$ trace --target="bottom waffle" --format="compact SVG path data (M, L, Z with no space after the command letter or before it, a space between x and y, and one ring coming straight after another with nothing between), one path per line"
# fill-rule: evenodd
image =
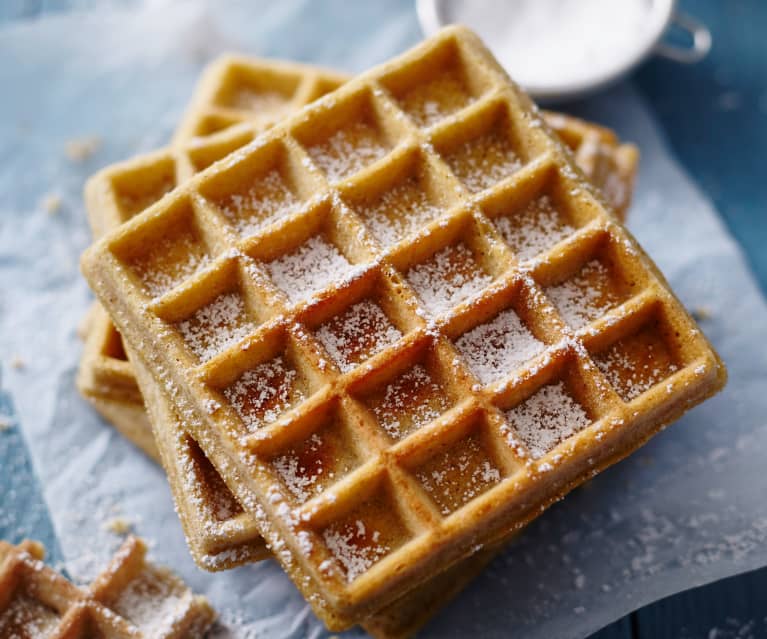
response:
M177 508L195 560L205 569L214 570L267 557L269 552L257 531L254 518L246 513L195 442L185 431L173 405L136 354L129 353L139 386L144 396L161 458L167 473ZM373 615L360 625L376 639L399 639L411 636L475 577L500 550L500 546L482 550L452 567ZM199 545L204 542L208 548L202 553Z
M142 540L130 536L118 551L105 571L87 588L79 588L42 562L44 550L37 542L26 541L15 547L0 540L0 636L15 639L35 639L39 637L54 639L83 639L97 637L104 639L193 639L203 637L215 618L215 613L205 598L194 595L181 580L165 568L157 567L146 561L146 546Z

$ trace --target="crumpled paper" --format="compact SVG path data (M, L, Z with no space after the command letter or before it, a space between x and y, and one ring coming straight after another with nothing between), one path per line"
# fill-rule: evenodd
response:
M268 562L212 576L196 569L188 555L162 472L108 427L76 393L73 380L81 348L75 329L91 298L78 270L78 255L90 241L80 193L85 178L99 167L166 142L204 62L223 49L298 59L356 72L416 43L420 36L411 2L362 3L283 0L279 3L147 2L133 7L51 17L0 27L0 140L0 353L6 374L2 382L15 401L69 572L82 580L96 573L119 542L111 523L124 519L153 543L153 555L182 574L196 589L209 595L224 617L214 636L287 638L325 636L325 631L276 564ZM730 382L724 393L696 409L625 462L605 472L542 516L464 593L425 630L425 637L506 636L511 627L527 638L581 637L645 604L678 591L767 564L767 505L763 467L767 451L767 309L740 252L710 205L670 156L646 107L628 84L577 106L578 114L611 125L643 151L641 174L629 224L689 308L704 311L703 327L729 366ZM90 157L67 157L67 141L95 138L97 148ZM14 469L3 466L0 475L5 488Z

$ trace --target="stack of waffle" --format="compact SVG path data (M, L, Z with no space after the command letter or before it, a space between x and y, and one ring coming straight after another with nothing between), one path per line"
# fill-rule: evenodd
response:
M102 305L90 311L79 389L105 417L165 466L192 555L202 568L215 571L274 556L330 630L361 624L377 637L408 636L469 580L517 530L570 490L629 452L724 384L725 368L653 264L621 224L633 187L637 153L608 130L558 114L541 114L509 79L472 32L450 27L402 56L352 79L313 67L228 57L209 68L170 147L105 169L88 181L86 202L96 242L83 256L82 269Z

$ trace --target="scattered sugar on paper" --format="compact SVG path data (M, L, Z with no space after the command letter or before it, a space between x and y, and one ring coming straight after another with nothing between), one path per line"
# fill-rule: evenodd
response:
M466 359L472 372L483 384L490 384L513 372L517 367L537 355L545 349L545 345L530 332L513 310L509 309L500 313L492 321L478 326L466 333L457 340L456 346Z
M435 316L442 315L461 302L478 293L492 282L492 277L477 264L470 249L462 243L444 248L433 255L430 260L412 267L407 274L407 279L417 292L428 310Z
M352 266L333 244L329 243L320 236L313 236L294 251L267 264L267 270L274 284L287 295L291 303L297 303L324 288L352 270Z
M506 416L512 427L529 448L533 457L537 459L541 457L558 444L588 426L590 421L585 411L566 391L564 382L560 381L543 387L532 396L519 405L506 412Z
M369 299L353 305L341 315L322 325L316 333L319 340L343 372L351 370L355 364L374 355L400 338L402 334L389 320L381 308Z

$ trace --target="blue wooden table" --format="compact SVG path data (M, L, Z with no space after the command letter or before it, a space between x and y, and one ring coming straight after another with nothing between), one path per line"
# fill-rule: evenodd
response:
M651 105L680 161L716 204L732 232L744 248L763 290L767 291L767 228L765 207L767 203L767 19L767 0L680 0L680 8L706 21L714 34L714 47L708 59L695 67L685 67L657 59L650 60L636 73L636 83ZM595 634L591 639L767 639L767 568L668 598L637 611ZM0 5L0 20L24 17L57 10L71 3L40 0L16 0ZM35 530L35 536L50 543L53 562L60 558L49 522L42 512L32 512L29 521L20 522L11 536L22 537ZM0 513L16 510L19 503L42 503L37 487L25 481L0 494ZM23 451L16 428L0 429L0 454L5 446ZM13 412L5 397L0 397L0 412L7 416ZM15 461L23 467L30 463L21 455Z

